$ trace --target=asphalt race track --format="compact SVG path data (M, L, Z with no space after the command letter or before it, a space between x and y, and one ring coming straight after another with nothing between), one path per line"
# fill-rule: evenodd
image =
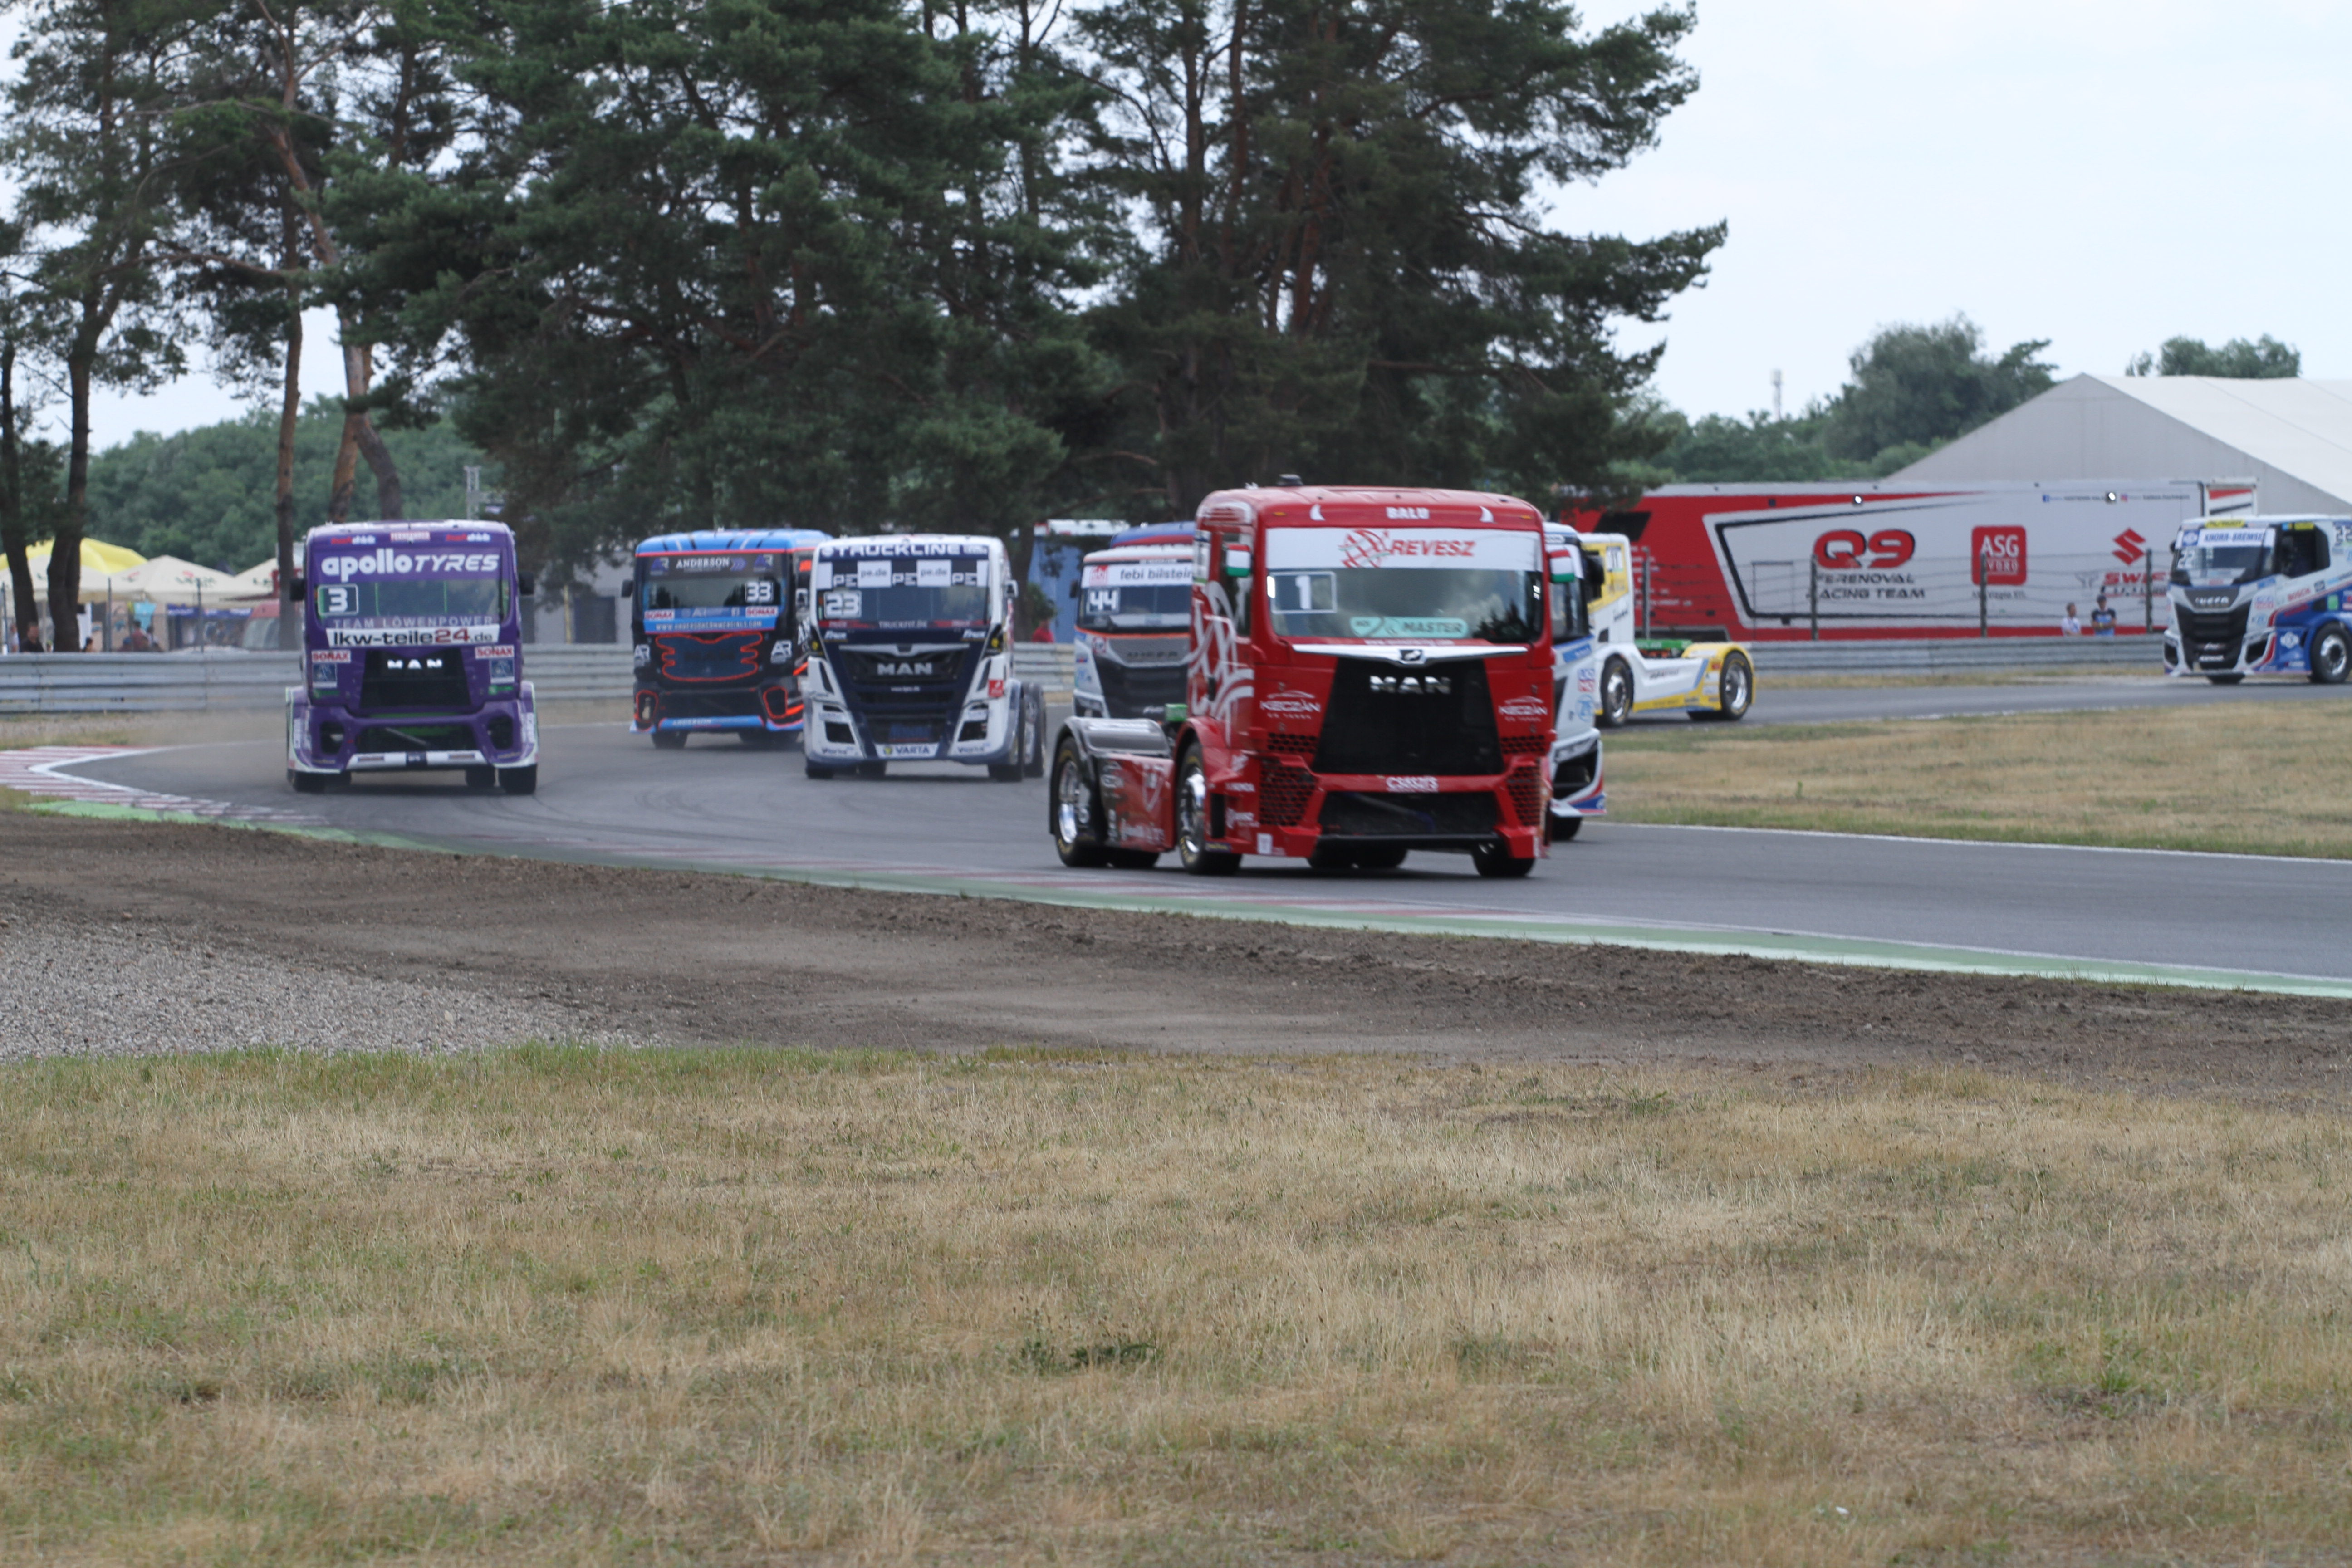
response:
M755 750L724 738L698 738L683 752L661 752L614 724L551 726L544 732L541 792L529 798L466 791L451 775L379 776L320 796L294 796L284 784L279 748L261 742L165 748L68 763L60 773L135 791L229 803L238 813L457 849L782 874L866 886L1391 929L1465 931L1902 966L2136 979L2352 995L2352 949L2342 931L2352 905L2352 862L1984 844L1596 823L1518 883L1479 879L1465 857L1417 853L1401 872L1319 875L1296 863L1252 859L1234 879L1189 879L1169 856L1154 872L1069 871L1057 863L1045 828L1045 781L996 784L976 769L901 764L886 780L808 781L795 750ZM1923 689L1785 693L1792 710L1819 698L1937 699L2034 689Z

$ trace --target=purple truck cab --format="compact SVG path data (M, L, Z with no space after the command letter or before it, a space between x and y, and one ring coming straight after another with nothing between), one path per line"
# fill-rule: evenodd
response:
M517 569L514 536L502 523L441 521L313 529L303 542L298 590L304 600L300 684L287 689L288 779L294 790L314 794L357 773L460 770L467 785L527 795L536 790L538 751L533 689L522 677L520 604L532 585Z

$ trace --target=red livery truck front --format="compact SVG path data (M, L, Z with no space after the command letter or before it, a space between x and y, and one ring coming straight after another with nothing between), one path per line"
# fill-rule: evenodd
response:
M1539 513L1511 496L1448 490L1286 487L1216 492L1197 511L1185 702L1160 720L1071 719L1056 738L1048 823L1065 864L1146 866L1171 848L1193 874L1228 873L1247 855L1304 860L1316 868L1398 867L1412 849L1466 852L1483 876L1523 876L1543 853L1554 710L1553 596Z

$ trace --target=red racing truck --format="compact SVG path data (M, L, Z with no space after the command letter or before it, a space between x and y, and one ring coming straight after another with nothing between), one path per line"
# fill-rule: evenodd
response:
M1071 719L1054 748L1048 826L1065 865L1141 868L1173 848L1189 873L1234 872L1246 855L1302 859L1316 869L1396 868L1412 849L1466 852L1482 876L1523 877L1543 853L1555 700L1552 640L1555 604L1540 514L1525 501L1496 494L1423 489L1288 487L1218 491L1196 514L1186 700L1160 720Z

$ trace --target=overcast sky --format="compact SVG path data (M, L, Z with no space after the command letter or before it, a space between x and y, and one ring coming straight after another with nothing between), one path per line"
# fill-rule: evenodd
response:
M2179 333L2218 341L2268 332L2302 348L2307 375L2352 375L2342 271L2352 219L2342 161L2347 127L2340 73L2352 58L2352 5L2301 0L1705 0L1688 55L1703 74L1701 91L1666 124L1661 145L1621 174L1567 194L1556 215L1563 229L1646 236L1727 218L1731 229L1706 288L1681 299L1662 328L1629 327L1626 342L1668 341L1658 390L1685 411L1735 413L1769 406L1771 371L1783 371L1790 412L1838 388L1851 351L1879 324L1970 314L1994 347L2044 337L2061 372L2119 373L2131 356ZM105 397L94 412L98 445L233 416L234 402L200 374L149 398ZM306 391L332 391L337 375L328 321L312 324ZM1605 24L1646 8L1622 0L1599 0L1586 16Z

